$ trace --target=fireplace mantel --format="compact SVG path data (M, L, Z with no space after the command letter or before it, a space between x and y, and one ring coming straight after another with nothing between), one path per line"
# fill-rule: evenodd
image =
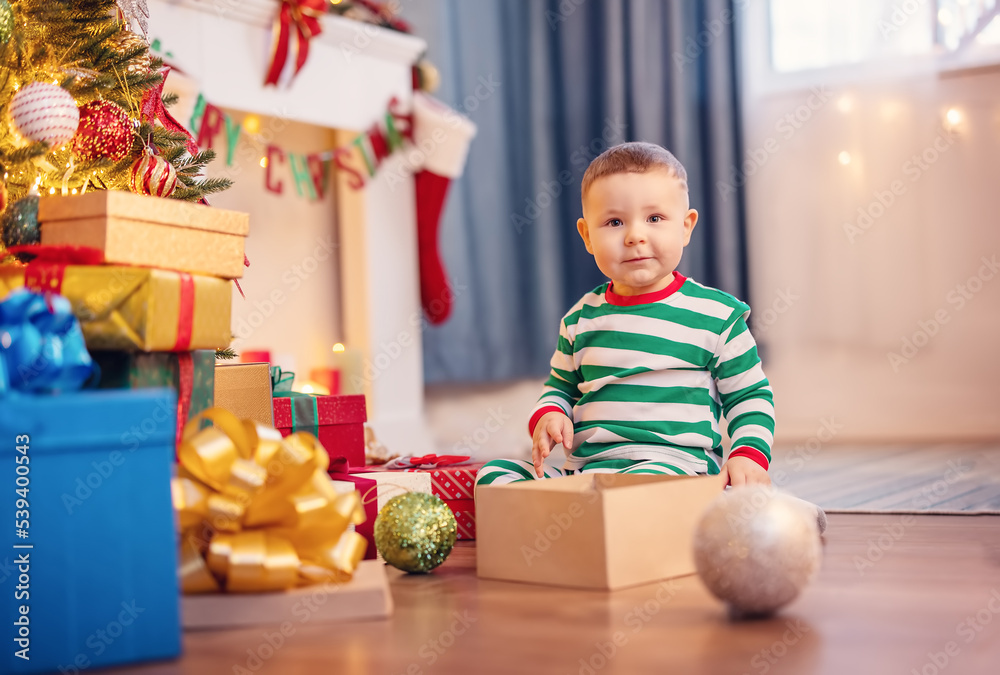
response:
M393 96L408 110L412 99L412 65L426 49L426 43L417 37L330 15L322 17L323 32L312 40L308 62L290 85L287 81L294 57L294 41L283 81L276 87L263 86L271 52L273 20L280 6L276 0L150 0L150 39L159 41L170 62L195 81L208 102L218 106L335 129L343 140L380 120ZM434 452L433 442L423 415L423 381L415 205L412 176L401 168L402 158L390 157L362 191L354 192L338 177L337 202L340 261L342 324L347 344L361 351L366 363L383 362L391 356L391 364L366 379L369 418L378 437L392 452L402 454Z

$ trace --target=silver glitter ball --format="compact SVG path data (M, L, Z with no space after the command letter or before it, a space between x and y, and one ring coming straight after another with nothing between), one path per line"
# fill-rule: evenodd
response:
M814 577L819 568L822 548L816 508L807 503L764 486L741 486L726 491L709 505L696 528L694 539L694 556L698 575L714 596L725 602L735 617L770 614L792 601Z

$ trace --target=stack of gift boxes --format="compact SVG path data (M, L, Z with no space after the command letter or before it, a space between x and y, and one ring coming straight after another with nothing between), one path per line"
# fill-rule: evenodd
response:
M10 335L22 330L0 311L0 433L22 445L0 445L0 462L31 466L29 502L40 525L26 530L25 543L33 545L32 579L49 599L30 604L32 645L46 645L47 669L81 669L177 656L180 646L175 518L170 489L177 449L188 422L213 406L278 429L283 436L305 431L315 435L330 456L330 476L341 491L361 488L367 520L356 528L368 541L367 558L377 557L372 535L377 510L405 484L407 490L433 493L445 500L455 513L460 540L475 537L473 489L476 466L464 465L413 471L388 471L365 465L366 408L364 395L307 395L291 391L291 375L267 363L216 363L215 350L231 343L232 280L243 275L243 245L249 229L248 215L205 206L114 191L99 191L83 195L42 197L38 206L42 243L16 251L28 263L0 265L0 302L21 287L43 294L51 312L56 304L79 322L81 360L89 353L97 369L84 390L10 390L12 381L47 365L11 362ZM130 638L96 651L78 642L122 614L121 599L135 598L147 616ZM0 503L0 517L15 521L14 499ZM0 666L21 666L7 653Z
M455 514L459 539L472 540L475 534L474 478L481 465L465 463L460 465L436 466L431 462L420 467L395 470L366 465L365 423L367 419L365 397L359 394L317 395L293 392L291 386L295 375L267 362L217 364L215 382L215 405L229 410L241 418L251 419L278 429L284 435L304 431L316 436L330 456L330 476L340 490L359 490L364 502L366 521L355 528L369 543L365 558L373 559L377 556L373 538L373 527L378 511L393 497L408 492L424 492L440 496Z
M2 293L24 285L32 290L61 294L69 300L83 330L88 350L101 371L98 387L136 389L165 386L177 391L176 439L185 422L213 404L215 349L228 346L231 338L232 279L242 275L244 241L249 229L247 214L116 191L97 191L77 196L47 196L40 198L38 215L42 244L25 252L35 257L24 267L10 265L0 268L0 289Z
M170 488L177 442L186 420L212 405L215 351L231 342L231 279L241 276L248 215L193 204L114 191L95 191L81 196L41 196L38 211L42 242L16 252L29 263L0 265L0 368L0 434L19 443L1 446L2 465L22 467L23 504L3 499L0 513L8 523L16 517L23 523L22 555L30 564L31 593L6 616L24 615L24 654L3 653L0 671L49 670L69 671L174 656L181 652L175 521ZM91 376L83 390L57 372L69 364L62 352L74 334L79 347L72 367ZM128 626L128 639L101 642L101 629ZM9 309L26 306L34 302L34 311L13 316ZM38 381L38 373L52 371L50 381ZM45 332L61 321L61 328Z

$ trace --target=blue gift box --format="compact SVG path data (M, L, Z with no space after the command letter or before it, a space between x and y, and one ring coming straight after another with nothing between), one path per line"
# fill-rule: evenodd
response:
M170 483L174 453L176 394L170 389L95 391L45 395L0 395L0 646L0 673L77 672L110 665L175 657L181 652L175 528Z

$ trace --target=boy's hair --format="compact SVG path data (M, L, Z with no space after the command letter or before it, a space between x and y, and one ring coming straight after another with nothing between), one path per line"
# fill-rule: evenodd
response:
M671 171L687 190L687 174L685 168L673 154L661 146L646 142L628 142L611 147L593 160L585 171L581 186L581 197L585 198L590 187L597 179L610 175L626 173L643 173L658 168L662 168Z

